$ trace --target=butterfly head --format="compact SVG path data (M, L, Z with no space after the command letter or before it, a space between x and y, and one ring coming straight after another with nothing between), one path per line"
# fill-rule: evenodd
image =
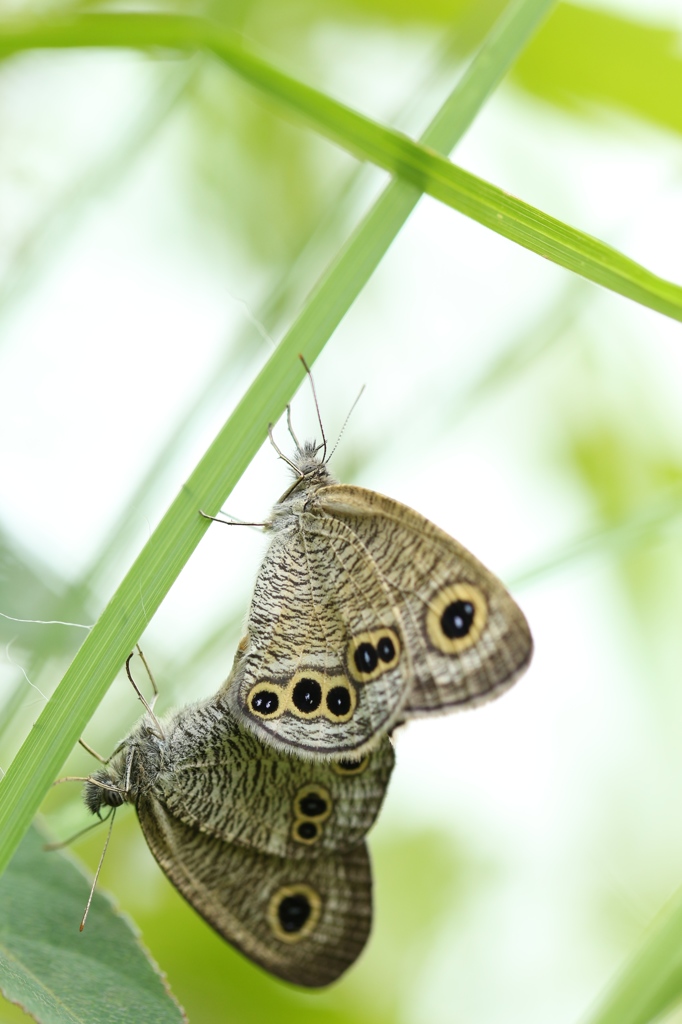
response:
M136 803L139 795L153 784L159 772L165 740L156 734L154 722L146 715L126 740L121 743L104 768L90 775L84 786L83 799L90 812L99 816L103 807L119 807L125 802Z
M327 480L330 475L326 465L324 445L318 445L314 440L304 441L303 445L297 445L292 461L292 468L298 477Z
M117 807L122 805L128 798L123 779L117 772L111 769L94 772L86 782L83 789L83 799L88 809L91 813L101 817L101 811L103 807Z

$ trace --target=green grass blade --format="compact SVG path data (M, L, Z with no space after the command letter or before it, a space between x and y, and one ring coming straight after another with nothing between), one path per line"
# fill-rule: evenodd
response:
M642 944L619 974L594 1011L586 1015L581 1024L649 1024L676 1005L682 997L682 889L678 891L650 927Z
M69 19L47 19L37 22L6 22L0 29L0 55L38 47L94 46L164 47L191 52L199 48L210 50L258 89L290 110L345 149L412 183L415 187L522 246L602 286L675 319L682 320L682 286L664 280L610 246L550 216L456 166L432 150L397 131L385 127L276 69L258 56L236 34L201 19L156 15L88 15ZM541 4L543 14L549 4Z
M319 281L305 307L207 451L150 538L79 651L0 784L0 873L8 862L51 783L122 664L209 525L197 511L217 512L266 436L267 423L278 419L302 379L303 370L297 355L302 352L311 365L373 271L418 200L419 190L396 180L383 194ZM513 12L526 23L525 34L517 32L515 16L508 16L492 37L497 64L491 65L485 44L462 89L455 88L426 134L433 133L443 144L454 145L464 128L459 113L460 102L473 115L473 106L467 102L468 91L475 88L481 103L499 80L498 67L506 68L547 7L547 0L524 0ZM535 10L535 22L528 14ZM454 122L449 130L449 114Z

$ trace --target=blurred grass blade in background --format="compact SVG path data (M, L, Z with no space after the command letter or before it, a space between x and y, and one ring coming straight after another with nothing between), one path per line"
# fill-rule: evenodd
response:
M537 565L511 574L509 584L513 589L530 585L566 569L571 569L585 559L592 557L608 557L634 551L646 544L658 540L665 529L680 520L682 516L682 488L678 486L661 495L626 519L606 526L573 541L562 544L559 550L539 561Z
M100 157L54 199L49 210L43 213L32 231L24 239L0 285L0 318L6 315L11 308L22 296L43 263L48 264L58 244L64 245L64 235L77 224L93 200L101 197L125 175L149 146L184 97L197 71L197 59L166 73L145 106L136 113L136 118L123 139L117 139L116 145ZM0 332L0 343L4 336Z
M86 15L69 19L45 19L34 23L8 22L0 26L0 55L38 47L128 46L137 48L166 47L194 52L197 48L212 51L252 84L312 124L317 130L355 154L412 183L419 189L518 244L602 286L675 319L682 320L682 286L663 279L606 244L517 199L456 166L424 144L416 143L404 134L383 126L283 73L257 56L240 37L206 20L160 15Z
M646 1024L661 1019L664 1014L678 1004L682 998L682 889L671 900L652 923L642 942L600 1001L597 1010L586 1015L580 1024Z

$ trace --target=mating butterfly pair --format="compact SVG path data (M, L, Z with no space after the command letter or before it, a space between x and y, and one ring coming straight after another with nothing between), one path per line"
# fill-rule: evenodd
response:
M223 937L273 974L312 988L332 982L358 957L371 925L371 875L364 837L378 814L394 763L389 731L408 718L482 703L505 691L528 666L533 645L525 617L499 581L458 543L411 509L372 491L336 483L314 444L298 447L292 466L297 478L275 506L265 527L273 535L256 581L245 636L239 646L230 677L215 698L183 709L161 723L146 716L101 771L86 783L85 801L93 812L128 801L135 804L146 840L158 862L176 887Z

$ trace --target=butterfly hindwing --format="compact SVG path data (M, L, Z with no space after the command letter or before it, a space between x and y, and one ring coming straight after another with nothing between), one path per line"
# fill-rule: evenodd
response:
M371 874L365 843L360 843L341 854L323 855L299 862L266 854L206 834L174 817L152 794L141 797L137 809L144 835L153 855L178 890L220 935L269 972L298 985L317 987L331 983L357 958L367 939L371 924Z
M526 668L532 655L532 640L526 619L499 579L458 542L410 508L374 492L338 484L319 492L320 505L328 515L344 520L355 537L373 555L375 551L373 522L382 521L382 535L392 539L374 560L398 607L406 644L412 655L412 674L402 713L404 717L484 702L506 690Z
M314 761L276 750L262 742L233 718L223 700L213 699L177 713L165 726L167 735L163 771L159 773L153 791L173 815L185 823L226 841L238 843L269 854L296 859L325 851L343 850L360 842L374 822L384 798L395 757L389 737L384 736L378 747L364 758L338 763Z

